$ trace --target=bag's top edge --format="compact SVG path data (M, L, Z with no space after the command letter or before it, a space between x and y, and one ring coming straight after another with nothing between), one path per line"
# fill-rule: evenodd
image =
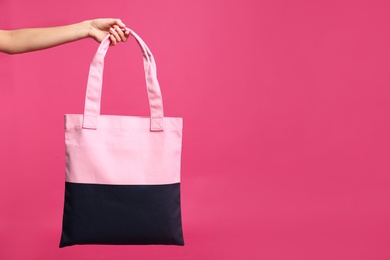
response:
M140 116L130 116L108 115L100 115L98 119L98 129L110 129L127 130L131 129L138 130L145 130L150 131L150 117ZM64 114L65 122L65 129L82 129L83 118L83 114ZM178 117L164 117L163 120L164 130L173 131L182 131L183 119Z

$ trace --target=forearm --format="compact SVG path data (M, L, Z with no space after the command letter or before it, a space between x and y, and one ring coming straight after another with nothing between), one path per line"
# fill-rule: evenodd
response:
M125 24L118 18L98 18L100 19L95 19L68 25L48 28L35 28L12 30L0 30L0 52L4 52L10 54L15 54L45 49L89 37L94 38L97 42L101 42L110 33L110 37L111 45L116 45L117 42L125 42L130 34L125 30L126 28Z
M46 28L35 28L23 29L8 31L8 40L2 45L5 45L1 47L3 52L12 54L21 53L38 50L45 49L81 39L89 36L89 32L91 28L89 21L84 21L79 23L68 25L56 27Z

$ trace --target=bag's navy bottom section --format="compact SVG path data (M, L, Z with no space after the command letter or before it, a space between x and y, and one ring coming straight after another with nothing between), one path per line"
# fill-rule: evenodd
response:
M119 245L130 244L136 245L149 244L184 245L181 220L180 195L180 183L163 185L115 185L93 184L84 184L65 182L65 199L63 221L63 227L60 245L62 247L78 244L115 244Z

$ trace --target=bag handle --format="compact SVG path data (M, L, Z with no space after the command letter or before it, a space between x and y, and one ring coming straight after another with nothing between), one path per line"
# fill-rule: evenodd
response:
M98 118L100 114L101 95L104 64L104 58L110 45L109 34L103 39L91 63L89 73L86 94L83 121L83 129L97 129L98 122ZM150 50L145 43L135 32L128 28L125 29L135 38L143 53L144 68L150 109L150 117L151 121L150 128L151 131L163 131L163 105L161 92L157 78L156 64L153 56Z

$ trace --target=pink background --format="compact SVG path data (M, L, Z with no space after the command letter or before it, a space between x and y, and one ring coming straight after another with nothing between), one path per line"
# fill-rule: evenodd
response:
M64 193L64 152L63 113L82 113L89 64L98 44L88 39L44 51L13 56L0 53L0 259L168 259L227 259L355 259L390 259L390 73L390 15L390 2L386 0L323 1L251 0L234 1L230 0L162 1L156 0L100 2L92 1L0 0L0 28L8 29L62 25L96 17L119 17L148 43L156 58L167 116L180 116L184 118L184 131L182 169L182 203L185 247L155 246L77 246L59 249ZM110 49L107 55L102 105L102 114L149 115L142 68L142 58L135 40Z

